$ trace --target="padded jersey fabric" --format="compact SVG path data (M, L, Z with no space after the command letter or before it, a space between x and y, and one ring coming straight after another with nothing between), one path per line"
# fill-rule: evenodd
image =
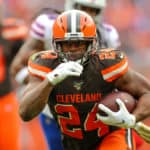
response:
M90 56L88 60L83 64L84 68L83 72L80 77L69 77L59 84L55 86L50 95L48 103L52 113L54 117L57 121L61 129L64 139L64 144L66 149L79 150L87 150L91 149L97 145L106 134L113 131L113 130L99 121L96 121L96 114L98 110L97 105L100 101L103 96L114 90L114 84L115 80L125 74L128 69L128 63L127 59L125 55L122 51L110 49L104 49L99 52ZM41 80L45 79L47 73L51 71L57 67L61 62L57 55L54 51L45 51L35 54L30 58L28 68L31 75L41 78Z

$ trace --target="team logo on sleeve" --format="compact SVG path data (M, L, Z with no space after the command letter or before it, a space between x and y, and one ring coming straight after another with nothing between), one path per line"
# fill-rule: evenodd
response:
M100 60L111 59L116 59L116 53L114 49L108 48L110 49L101 49L101 52L100 50L99 56Z

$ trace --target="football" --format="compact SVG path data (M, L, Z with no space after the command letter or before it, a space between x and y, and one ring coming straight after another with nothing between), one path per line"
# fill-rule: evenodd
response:
M117 103L116 104L116 99L118 98L122 99L120 100L123 101L128 111L131 112L135 109L136 105L136 101L134 97L126 92L118 91L119 92L114 92L109 94L102 98L102 100L98 103L101 104L102 104L106 106L113 111L116 112L119 110L119 107ZM105 113L103 111L99 110L99 113L103 115L105 115Z

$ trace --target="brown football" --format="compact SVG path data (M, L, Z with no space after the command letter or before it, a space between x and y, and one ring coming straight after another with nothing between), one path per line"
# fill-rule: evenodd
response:
M119 107L117 103L116 104L116 99L119 98L123 101L128 111L131 112L135 109L136 105L136 101L134 97L126 92L118 91L119 92L114 92L107 95L108 96L103 97L99 104L103 104L109 108L113 111L115 111L115 112L119 110ZM105 115L105 113L100 110L99 113Z

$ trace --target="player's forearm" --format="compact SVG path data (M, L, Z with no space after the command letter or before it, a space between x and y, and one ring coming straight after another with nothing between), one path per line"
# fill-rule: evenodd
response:
M54 86L60 83L65 79L70 76L80 76L83 70L83 66L82 66L76 62L75 62L69 61L71 62L62 63L56 67L53 71L48 73L44 81L42 81L35 77L34 79L31 75L27 90L24 95L23 98L23 99L20 105L20 116L21 116L23 120L27 121L38 115L43 109L47 103L48 99L49 96L53 87Z
M53 89L53 87L47 79L44 80L44 81L37 86L32 88L33 89L24 93L26 94L24 94L20 104L19 111L21 117L24 121L28 121L32 119L38 115L43 109L47 103L49 95L50 94L52 89Z
M133 113L135 115L136 119L137 122L143 120L149 116L150 116L150 92L146 94L145 94L139 98L139 100L136 108Z

